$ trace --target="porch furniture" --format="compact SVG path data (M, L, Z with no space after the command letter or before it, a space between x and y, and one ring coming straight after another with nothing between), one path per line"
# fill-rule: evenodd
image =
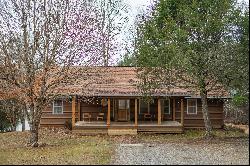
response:
M104 113L98 113L97 118L97 122L100 118L100 120L104 120Z
M90 123L91 115L90 113L83 113L83 120L88 119L88 120Z
M147 119L152 121L152 115L148 113L145 113L144 116L144 120L146 120Z

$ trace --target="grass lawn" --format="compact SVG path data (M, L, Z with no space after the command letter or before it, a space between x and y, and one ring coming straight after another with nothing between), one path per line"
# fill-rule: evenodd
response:
M201 143L204 141L203 136L205 132L204 130L185 130L185 134L147 134L139 133L138 135L128 136L109 136L105 135L85 136L74 135L63 130L55 129L57 130L42 129L39 134L41 143L47 143L40 147L34 148L26 147L26 143L29 136L29 132L18 132L0 133L0 164L19 164L17 165L26 164L96 164L109 164L111 160L111 156L115 153L115 145L122 143L166 143L170 142L193 143L199 142ZM223 130L213 130L214 136L213 143L230 140L235 141L243 138L245 140L250 137L241 131L236 129L227 128Z
M214 137L210 140L204 139L205 131L204 129L185 129L184 133L182 134L157 134L152 135L146 134L141 134L140 139L141 142L150 142L153 140L155 141L153 142L158 142L162 143L167 142L181 142L185 143L201 141L206 141L206 142L210 141L211 143L214 142L220 142L229 140L242 139L248 138L250 137L241 130L227 127L224 129L213 129L212 134L213 132Z
M45 164L104 164L108 164L110 160L112 150L112 146L110 145L110 141L107 140L107 136L77 136L70 134L66 134L62 132L54 132L47 130L43 130L40 134L40 141L47 144L43 147L34 148L26 147L25 145L29 136L29 132L20 132L0 133L0 165L7 164Z

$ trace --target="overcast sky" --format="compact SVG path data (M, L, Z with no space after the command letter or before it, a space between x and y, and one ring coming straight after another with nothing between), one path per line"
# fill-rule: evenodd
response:
M124 2L128 4L129 5L130 5L132 11L130 15L131 15L131 19L134 19L135 17L142 9L145 10L148 5L152 4L153 0L124 0ZM245 2L248 6L249 4L249 0L236 0L239 2Z
M147 6L151 5L153 1L154 0L124 0L124 2L128 4L131 8L129 15L129 23L128 21L127 26L133 26L135 19L136 15L142 12L142 10L146 10ZM247 4L249 5L249 0L238 0L236 1L240 2L244 1ZM123 36L123 41L126 37L125 36L129 34L127 32L123 32L127 34L125 34L121 35ZM122 57L117 57L114 59L118 59L116 61ZM122 54L125 52L120 53Z

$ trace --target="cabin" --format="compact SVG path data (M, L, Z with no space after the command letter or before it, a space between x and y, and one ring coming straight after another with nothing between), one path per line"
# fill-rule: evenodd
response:
M121 134L137 134L138 132L155 133L182 133L187 128L204 128L204 124L202 110L201 97L197 93L190 91L190 89L177 87L172 89L163 88L152 92L150 100L145 100L142 92L138 86L139 80L137 76L138 72L136 67L90 67L87 72L78 73L76 80L72 85L63 87L60 90L61 94L69 94L70 98L63 97L59 98L49 105L43 112L40 124L41 127L63 127L67 121L72 123L73 132L85 134L108 134L112 135ZM228 93L222 90L218 91L211 91L208 95L208 106L209 114L213 128L223 128L223 99L228 98Z

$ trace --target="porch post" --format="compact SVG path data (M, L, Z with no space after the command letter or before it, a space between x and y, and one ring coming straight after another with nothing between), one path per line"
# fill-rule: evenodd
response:
M81 115L80 105L81 101L79 99L78 102L78 121L82 120L80 119Z
M181 99L181 124L183 127L184 123L184 108L183 99Z
M138 126L138 118L137 115L138 117L137 104L137 99L135 99L135 126Z
M107 120L107 126L110 126L110 98L108 98L108 107Z
M173 98L173 120L174 122L176 118L175 113L176 109L175 111L175 98Z
M75 112L76 104L75 106L76 102L76 96L73 96L72 101L72 127L76 126L75 125Z
M158 125L162 124L161 123L161 103L159 97L158 99Z

